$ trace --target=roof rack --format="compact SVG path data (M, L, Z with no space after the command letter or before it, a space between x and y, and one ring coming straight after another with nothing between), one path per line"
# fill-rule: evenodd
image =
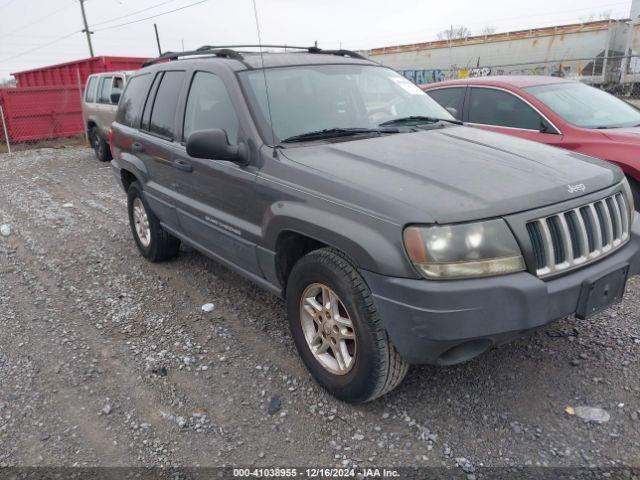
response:
M213 55L224 58L228 58L238 60L244 62L244 58L242 54L234 49L241 48L278 48L298 50L303 50L312 54L324 54L342 56L366 60L369 60L359 53L348 50L341 49L337 50L324 50L314 46L310 47L306 47L286 45L230 45L218 46L204 45L194 50L179 52L166 52L155 58L145 61L141 67L149 66L164 60L171 61L183 57L202 55Z
M200 55L214 55L219 57L236 59L242 61L244 57L239 53L232 49L224 48L218 49L213 47L204 49L202 47L195 50L179 52L166 52L155 58L145 61L142 65L143 68L168 59L169 61L176 60L181 57Z

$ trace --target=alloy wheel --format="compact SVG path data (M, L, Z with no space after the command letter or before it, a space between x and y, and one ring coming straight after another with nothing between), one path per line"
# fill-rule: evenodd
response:
M139 240L143 247L148 247L151 241L151 233L149 219L144 205L139 197L136 197L133 202L133 217L135 230Z
M300 318L305 339L309 348L316 359L330 373L338 375L345 375L352 369L356 358L356 339L354 326L349 314L341 300L335 292L326 285L319 283L315 283L308 286L304 291L300 300Z

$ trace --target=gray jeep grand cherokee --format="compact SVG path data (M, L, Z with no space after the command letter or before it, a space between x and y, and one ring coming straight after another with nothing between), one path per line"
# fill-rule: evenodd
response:
M369 401L391 390L402 380L410 363L454 364L472 359L488 349L565 316L589 317L621 300L627 279L640 271L640 224L634 216L633 197L619 168L583 155L456 124L450 114L400 75L349 51L300 50L296 53L244 53L226 48L204 47L196 51L165 55L130 78L112 128L113 172L127 193L132 234L142 255L153 262L175 257L182 241L286 299L290 329L300 355L315 379L336 397L351 402Z

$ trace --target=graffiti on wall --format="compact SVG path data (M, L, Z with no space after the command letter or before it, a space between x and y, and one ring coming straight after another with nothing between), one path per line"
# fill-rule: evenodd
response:
M423 69L419 70L405 70L400 72L403 76L414 83L419 84L425 84L439 82L443 81L446 79L443 71L439 69Z
M483 77L487 77L491 75L492 71L490 67L476 67L478 68L464 69L460 69L458 76L460 78L466 78L473 77L471 78Z

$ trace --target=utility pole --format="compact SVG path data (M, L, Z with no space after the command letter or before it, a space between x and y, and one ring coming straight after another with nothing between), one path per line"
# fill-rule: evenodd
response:
M154 23L154 27L157 44L158 50L159 55L162 55L161 45L160 44L159 35L158 31L157 24Z
M84 28L82 31L87 34L86 35L90 53L91 57L94 57L94 53L91 40L91 34L94 33L89 30L89 29L85 11L84 4L85 0L79 0L80 5L84 24Z

